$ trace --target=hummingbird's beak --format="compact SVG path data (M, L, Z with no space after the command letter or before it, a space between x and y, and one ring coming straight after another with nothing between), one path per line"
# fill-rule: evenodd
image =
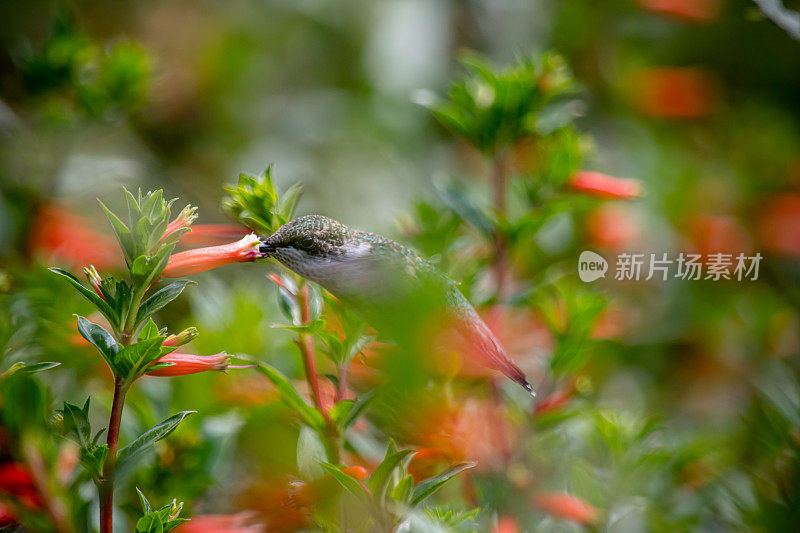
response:
M261 242L258 249L259 257L263 258L265 257L269 257L276 251L278 247L276 244L269 242L269 237L263 237L259 237Z

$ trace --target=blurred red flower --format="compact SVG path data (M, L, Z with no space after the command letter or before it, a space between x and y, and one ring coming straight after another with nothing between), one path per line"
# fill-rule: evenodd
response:
M701 214L694 217L689 224L690 240L694 251L706 257L711 254L719 253L734 254L751 252L753 247L750 237L747 231L735 218L728 216Z
M33 222L29 240L32 254L44 260L60 262L72 266L95 265L101 269L112 269L120 266L122 257L114 239L93 229L94 224L89 220L73 213L62 207L52 204L46 204L40 208Z
M533 505L542 511L553 516L585 525L589 525L595 522L599 516L599 510L579 497L564 493L549 492L547 493L540 493L534 496L532 501Z
M12 506L5 504L0 502L0 528L15 525L17 522L16 515Z
M626 199L640 196L641 192L640 183L635 180L618 178L598 172L590 171L579 171L572 175L570 179L570 186L573 190L598 196L609 198L621 198Z
M615 250L633 249L641 235L641 227L632 211L628 205L623 205L619 202L601 204L589 214L586 220L587 237L590 244L597 247Z
M229 366L229 355L223 351L217 354L204 356L198 355L175 353L167 354L156 361L156 363L174 363L173 365L155 370L148 371L147 375L167 377L179 376L197 373L207 371L225 371Z
M504 468L510 458L513 445L517 438L517 433L503 405L494 401L469 398L452 406L422 405L418 408L419 418L412 421L415 441L429 450L412 459L411 473L416 476L426 474L425 463L440 460L447 462L455 462L469 460L478 462L477 469L488 470Z
M235 514L227 515L199 515L192 517L190 521L185 522L176 528L176 533L263 533L266 531L263 525L254 522L255 512L246 511Z
M187 276L236 262L247 262L255 260L258 256L259 239L255 234L251 233L238 241L224 245L189 250L172 255L167 266L162 273L163 277L170 278Z
M656 67L643 69L637 72L632 81L632 96L634 105L643 113L650 116L680 118L694 118L708 115L713 109L717 97L712 76L704 70L690 67Z
M800 193L786 193L771 198L763 208L759 226L760 239L767 250L780 254L792 256L800 256Z
M508 515L504 515L499 517L496 523L492 529L492 533L519 533L520 529L516 519Z
M42 501L39 495L32 478L25 465L17 462L7 462L0 464L0 495L7 495L12 497L21 504L32 509L42 509Z
M572 398L574 394L574 383L571 382L566 384L560 389L550 394L535 404L534 411L534 416L538 416L558 410L564 407Z
M640 4L644 9L678 18L695 22L706 22L715 19L718 15L720 11L720 0L638 0Z

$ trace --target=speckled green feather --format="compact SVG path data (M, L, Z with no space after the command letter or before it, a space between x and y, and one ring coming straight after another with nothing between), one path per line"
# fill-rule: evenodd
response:
M396 339L405 337L430 320L435 314L443 313L452 318L458 330L482 354L486 364L501 371L530 390L524 374L513 362L466 298L460 293L454 281L439 272L434 265L411 249L381 235L359 231L348 227L335 220L317 215L309 215L287 223L270 236L262 238L261 254L273 257L292 271L322 286L339 298L349 304L377 329Z

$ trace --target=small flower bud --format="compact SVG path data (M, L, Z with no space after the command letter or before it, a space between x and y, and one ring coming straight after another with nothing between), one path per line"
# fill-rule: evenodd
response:
M194 221L198 216L196 213L197 208L190 205L187 205L178 215L173 221L169 223L161 240L163 240L171 234L181 229L189 228Z
M102 283L102 278L99 274L94 266L90 265L89 267L84 267L83 271L87 278L87 279L94 289L99 296L105 300L104 296L101 289Z
M182 331L176 335L171 335L166 338L162 345L168 347L175 347L184 345L196 338L199 334L198 330L193 326Z

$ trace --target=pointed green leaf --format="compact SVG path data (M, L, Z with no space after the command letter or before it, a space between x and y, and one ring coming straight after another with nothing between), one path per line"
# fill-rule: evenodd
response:
M170 302L177 298L188 284L194 282L187 280L181 280L169 284L156 292L145 301L139 309L136 320L137 325L141 323Z
M384 500L392 478L392 474L405 458L416 451L410 449L406 449L391 453L391 447L389 447L384 459L372 474L369 481L369 487L372 494L376 501L381 502Z
M138 533L163 533L163 526L160 518L157 512L151 512L140 518L137 522L135 532Z
M138 495L143 511L144 515L150 514L152 511L151 505L145 496L137 486L136 491Z
M69 272L60 268L52 267L47 269L66 278L78 291L82 295L93 304L97 307L100 312L107 318L112 325L118 324L119 317L116 311L102 298L93 290L85 286L73 275Z
M346 490L358 498L358 500L373 510L373 504L369 494L365 488L354 478L345 473L338 467L329 463L323 463L320 463L323 469L329 474Z
M146 431L132 442L120 450L118 454L116 468L119 470L130 466L134 460L153 447L156 442L164 438L174 431L183 419L196 411L184 411L172 416Z
M79 315L76 315L78 323L78 330L83 337L97 348L108 364L112 371L116 374L118 371L116 364L119 347L114 338L102 327Z
M324 446L317 431L307 426L301 426L297 446L297 461L299 473L304 480L310 481L323 475L324 473L319 463L327 461L327 454Z
M464 470L474 467L477 463L473 462L463 462L452 466L440 474L422 481L414 489L411 498L411 503L415 505L418 504L434 493L445 483Z
M325 422L321 414L304 400L285 376L279 371L270 365L262 362L258 362L257 367L275 386L281 394L282 400L290 407L297 412L305 423L313 428L318 429L322 428Z
M0 375L0 379L7 378L18 373L37 373L60 365L62 363L56 362L44 362L34 363L18 362L14 364L7 370Z
M395 501L402 502L407 502L411 497L414 488L413 477L409 474L400 481L392 490L390 495Z

